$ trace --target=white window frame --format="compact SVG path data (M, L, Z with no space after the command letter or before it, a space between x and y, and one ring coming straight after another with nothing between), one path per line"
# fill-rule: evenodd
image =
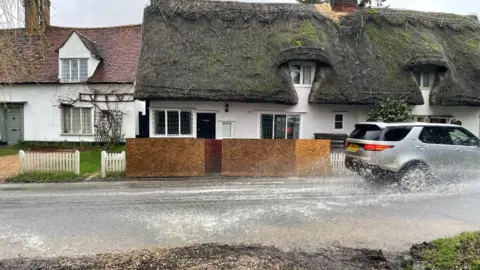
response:
M260 112L258 115L258 138L261 139L265 139L263 138L262 137L262 115L273 115L274 121L273 120L272 133L272 138L270 139L274 139L275 133L275 116L278 115L285 115L287 118L285 129L287 130L288 127L288 116L298 116L299 118L299 138L296 139L298 139L302 138L302 134L303 118L301 114L297 113L274 112L273 112ZM283 139L287 139L287 131L285 133L285 138Z
M423 118L421 122L426 123L430 123L429 119L439 119L446 120L447 125L448 124L452 123L450 122L455 118L451 117L437 116L433 115L429 116L415 115L413 115L413 117L415 120L415 122L419 122L419 118Z
M344 131L345 129L345 121L346 123L345 119L346 113L342 112L333 112L333 127L335 131ZM342 115L342 127L341 129L337 129L335 125L338 121L336 121L336 116L338 115Z
M186 108L185 109L171 108L150 108L150 119L149 123L150 127L150 137L153 138L196 138L196 113L197 113L194 109L190 109ZM168 120L167 111L178 111L179 115L179 135L168 135ZM181 111L189 111L192 115L192 121L191 126L192 134L180 134L181 120L180 115ZM156 134L155 127L155 116L157 111L165 111L165 134Z
M84 82L89 79L88 78L89 60L89 58L60 58L60 69L59 67L60 72L59 73L60 81L64 83L79 83ZM87 60L87 78L83 81L80 77L81 71L80 64L80 60ZM66 61L64 60L69 60L69 70L70 78L68 79L63 78L63 61ZM73 60L76 60L78 64L78 69L77 80L73 80L72 77L72 64L71 64Z
M233 121L219 121L220 125L220 134L219 138L222 139L230 139L235 138L235 122ZM224 123L228 123L231 124L231 137L223 137L223 125Z
M289 67L290 77L291 75L294 64L300 66L300 84L295 84L294 82L294 86L305 87L311 87L314 80L315 70L316 68L315 63L311 62L291 62L290 64L289 62ZM308 84L304 84L304 67L306 66L310 66L311 70L311 82Z
M429 91L432 90L433 87L435 82L436 73L434 72L421 72L420 75L420 89L425 91ZM427 75L428 76L430 80L430 84L428 87L424 87L424 79Z
M61 128L62 130L61 135L66 136L93 136L94 134L94 125L93 112L93 108L91 107L63 107L65 108L61 108ZM80 133L65 133L64 130L64 121L63 110L65 109L70 109L68 110L76 109L80 109ZM84 108L85 109L90 109L90 115L91 121L90 119L91 126L90 128L91 132L89 133L83 133L83 117L82 117ZM70 130L73 130L73 113L71 110L70 115L70 126L71 124Z

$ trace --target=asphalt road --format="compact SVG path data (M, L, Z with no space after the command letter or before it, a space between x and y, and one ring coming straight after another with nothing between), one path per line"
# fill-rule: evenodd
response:
M286 250L299 249L310 251L332 245L355 247L382 248L387 251L405 251L411 244L480 228L480 180L469 181L453 184L439 184L420 190L404 193L394 186L369 186L354 178L328 179L243 180L231 181L96 183L49 185L0 185L0 259L21 256L82 255L102 252L114 252L154 246L167 247L200 243L256 243L276 246Z

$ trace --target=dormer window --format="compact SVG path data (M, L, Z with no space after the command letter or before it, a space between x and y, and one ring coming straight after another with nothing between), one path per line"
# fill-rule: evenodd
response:
M434 72L421 72L420 74L420 78L419 82L421 90L431 90L433 87L435 81L435 77L436 73Z
M62 67L61 76L61 82L68 83L78 83L87 81L88 77L88 59L80 58L71 58L67 59L61 59L61 69Z
M313 82L315 69L315 65L312 63L291 63L289 67L294 86L311 86Z

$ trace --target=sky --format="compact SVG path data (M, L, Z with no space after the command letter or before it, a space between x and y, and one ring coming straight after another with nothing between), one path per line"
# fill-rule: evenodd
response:
M142 22L142 18L143 10L149 1L147 0L51 0L52 4L52 24L59 26L92 27L132 24L138 24ZM480 0L464 0L460 1L448 0L387 0L386 4L391 8L402 9L409 9L425 11L444 12L463 14L473 14L480 15ZM290 2L296 0L247 0L250 2Z

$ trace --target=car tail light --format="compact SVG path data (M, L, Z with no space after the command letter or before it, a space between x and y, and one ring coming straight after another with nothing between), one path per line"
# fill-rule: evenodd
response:
M382 151L386 149L393 148L393 146L387 145L381 145L369 144L365 144L364 147L365 150L368 151Z
M344 144L345 147L348 147L349 143L346 141Z

